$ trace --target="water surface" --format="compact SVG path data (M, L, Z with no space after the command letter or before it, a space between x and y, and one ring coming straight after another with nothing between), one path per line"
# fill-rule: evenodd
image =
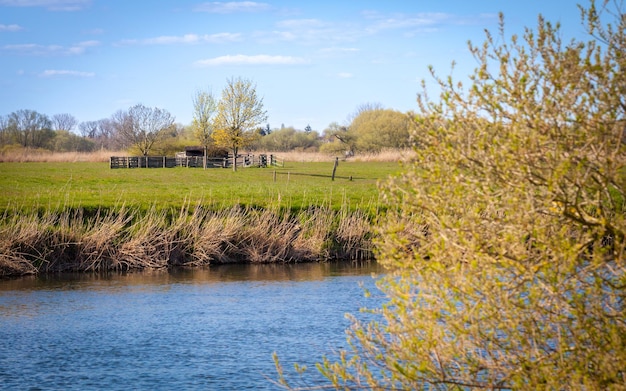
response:
M358 314L359 308L376 304L363 296L363 286L375 291L372 273L381 272L375 265L302 264L298 265L237 265L200 269L104 276L90 275L59 275L0 281L0 389L41 390L118 390L139 389L162 390L202 390L279 389L270 381L276 378L272 355L275 350L288 370L296 362L312 366L324 355L346 346L345 330L349 325L344 313Z

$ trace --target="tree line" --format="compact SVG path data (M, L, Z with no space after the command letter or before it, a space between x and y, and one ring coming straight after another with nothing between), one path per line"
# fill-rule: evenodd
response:
M410 134L411 114L383 108L380 104L363 104L352 114L346 126L333 122L321 133L313 130L307 125L304 130L283 126L272 130L269 124L261 125L268 119L262 98L258 95L256 85L249 79L233 78L229 80L218 98L209 89L197 91L193 98L193 119L191 124L185 127L175 122L175 117L165 109L137 104L125 110L119 110L107 118L94 121L78 122L74 116L66 113L50 116L31 110L18 110L0 118L0 151L13 148L42 149L58 152L76 151L87 152L99 149L112 150L127 150L134 154L145 156L152 154L169 155L191 145L202 145L208 154L222 154L226 152L236 155L242 150L289 151L318 151L330 153L352 155L359 152L375 152L385 148L404 148L410 146Z

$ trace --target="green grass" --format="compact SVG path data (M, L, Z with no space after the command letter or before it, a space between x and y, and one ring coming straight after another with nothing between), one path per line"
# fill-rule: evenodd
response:
M359 209L370 213L380 206L377 183L400 171L400 165L396 163L366 162L340 162L336 172L335 181L330 181L334 163L321 162L287 163L283 168L241 168L236 173L229 169L172 168L166 169L110 169L107 163L75 163L60 162L56 163L0 163L0 210L68 208L83 208L87 210L118 207L122 204L143 209L155 206L159 208L179 208L186 203L196 204L200 203L214 209L228 208L237 205L257 207L277 207L296 210L314 205L324 205L337 209L347 206L350 210Z

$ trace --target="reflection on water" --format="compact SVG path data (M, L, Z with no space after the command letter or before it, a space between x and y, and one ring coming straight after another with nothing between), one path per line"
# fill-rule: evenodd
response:
M81 273L65 273L34 276L27 276L16 279L0 280L0 292L5 291L40 289L108 289L133 285L165 285L175 283L224 283L230 281L303 281L320 280L328 277L352 275L362 275L382 272L382 268L374 262L358 262L352 263L340 262L330 263L276 264L239 264L221 265L208 268L180 268L169 271L159 270L138 272L101 274Z
M375 264L314 264L289 265L226 265L210 268L108 275L65 274L0 281L0 388L53 390L58 389L277 389L267 378L275 378L271 353L276 350L287 368L294 361L311 365L324 355L345 346L346 312L357 314L360 307L376 307L375 299L365 299L360 283L370 290L375 290L372 274L382 272Z

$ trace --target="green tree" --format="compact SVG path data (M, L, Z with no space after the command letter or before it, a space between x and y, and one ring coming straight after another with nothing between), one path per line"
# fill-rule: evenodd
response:
M203 165L206 170L208 149L213 141L212 137L214 129L214 119L217 109L217 103L211 91L207 90L208 91L198 91L194 97L193 102L194 110L193 114L192 127L195 136L201 143L204 148L204 158Z
M79 136L67 130L56 130L54 133L54 137L51 143L51 149L55 152L70 152L74 151L79 152L89 152L95 150L95 143L87 138Z
M428 101L424 93L417 97L421 112L414 126L422 139L415 164L384 187L389 210L379 221L378 259L389 271L378 283L388 300L377 312L377 323L354 323L349 332L350 349L342 352L340 359L326 359L319 367L336 388L399 389L556 389L613 390L626 388L626 209L626 144L623 137L626 130L626 18L620 5L604 2L600 8L593 0L588 8L581 8L583 22L593 36L587 41L561 42L559 27L540 18L536 30L527 29L522 37L506 38L503 27L494 38L489 33L483 46L469 46L479 63L468 89L448 78L436 78L442 90L439 101Z
M350 124L346 127L332 122L324 132L328 142L322 146L321 151L335 153L343 153L347 156L351 156L359 152L379 152L384 149L407 148L411 146L411 116L391 109L384 109L382 105L377 103L368 103L359 106L349 118Z
M340 125L336 122L329 124L328 128L324 130L324 134L326 141L320 148L321 152L334 153L339 153L344 154L347 156L353 156L356 150L357 138L355 133L351 131L349 127Z
M301 131L297 130L292 127L285 127L260 138L257 144L257 148L267 151L285 151L300 150L300 151L316 149L319 143L317 131Z
M406 148L410 146L410 132L411 118L406 114L390 109L374 108L361 111L351 120L350 131L357 136L356 147L359 151L378 152L383 149L388 148Z
M186 146L194 145L192 144L197 141L192 129L191 126L186 127L178 123L175 123L166 131L157 144L152 148L153 153L162 156L172 156L179 152L184 150Z
M147 107L141 104L137 104L126 111L119 111L112 116L112 122L118 136L128 145L137 149L143 156L147 156L154 145L164 137L167 133L173 129L175 119L167 110Z
M233 170L237 171L237 155L240 148L251 144L257 137L255 130L258 125L266 120L267 116L263 106L263 99L258 96L256 90L256 85L251 80L240 78L232 78L227 81L227 86L223 89L217 112L215 130L213 134L213 139L218 146L229 149L233 154Z

